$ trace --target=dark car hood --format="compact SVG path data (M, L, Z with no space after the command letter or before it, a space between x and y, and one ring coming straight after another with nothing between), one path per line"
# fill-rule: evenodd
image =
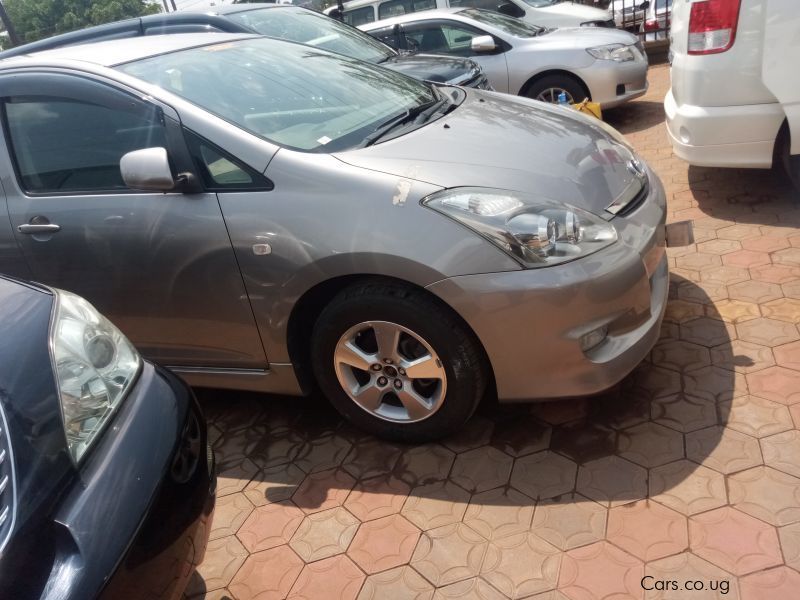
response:
M405 135L361 149L339 153L335 156L348 164L425 182L445 188L464 186L494 187L533 193L601 214L612 201L637 197L644 187L646 179L636 171L640 166L629 147L606 132L592 119L574 111L526 99L476 90L467 90L465 100L451 113Z
M0 562L0 597L5 597L4 591L11 588L19 590L20 568L33 580L35 567L48 561L30 559L35 555L41 558L49 547L47 521L52 509L69 477L75 474L67 449L55 379L49 353L49 323L54 297L48 291L0 277L0 401L7 423L11 449L5 460L14 463L14 475L12 487L16 497L12 531L0 531L3 537L10 532L11 538ZM0 494L0 501L8 500L8 494Z
M421 54L400 54L390 58L380 65L421 80L454 85L462 85L478 76L481 71L480 66L470 59L437 55Z

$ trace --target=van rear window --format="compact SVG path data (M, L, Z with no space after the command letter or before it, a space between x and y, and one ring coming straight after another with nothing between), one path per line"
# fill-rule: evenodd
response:
M360 8L351 10L345 10L343 13L343 18L344 22L353 27L357 27L364 24L370 23L375 21L374 8L370 6Z
M436 4L435 0L389 0L380 4L378 11L380 20L426 10L431 10L436 8Z

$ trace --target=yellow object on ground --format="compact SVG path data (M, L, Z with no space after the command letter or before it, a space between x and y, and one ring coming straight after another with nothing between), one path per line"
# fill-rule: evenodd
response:
M587 98L581 102L572 105L574 109L584 113L589 114L597 118L602 120L602 113L600 103L590 102Z

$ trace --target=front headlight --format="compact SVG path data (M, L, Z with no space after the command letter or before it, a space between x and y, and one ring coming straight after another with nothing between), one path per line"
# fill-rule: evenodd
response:
M121 402L137 376L141 365L141 357L124 335L83 298L68 292L56 290L56 308L51 333L51 346L58 384L64 425L69 449L76 463L80 460Z
M515 192L485 188L464 188L451 189L436 193L423 200L423 205L450 217L470 228L492 242L528 268L548 267L589 255L617 241L617 232L611 224L584 210L550 200Z
M609 60L617 62L627 62L635 60L635 55L631 46L627 46L622 44L610 44L603 46L588 48L586 51L595 58L601 60Z

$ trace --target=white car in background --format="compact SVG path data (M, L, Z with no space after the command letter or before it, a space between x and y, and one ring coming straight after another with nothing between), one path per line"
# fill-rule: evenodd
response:
M650 3L646 9L645 16L640 28L643 40L646 42L668 39L668 32L671 22L671 10L673 0L650 0Z
M494 90L555 103L563 91L568 101L579 102L587 97L608 109L643 95L648 87L647 78L648 60L641 43L635 35L621 30L602 28L576 28L548 29L531 25L498 13L471 8L429 11L407 15L361 26L363 30L396 49L470 58L482 66Z
M340 18L352 26L359 26L381 20L427 10L454 8L477 8L500 13L532 24L549 28L588 26L614 28L615 22L611 11L562 0L354 0L343 4L343 12L335 5L323 11L331 17Z
M775 159L785 164L795 184L800 188L800 78L797 73L800 54L800 13L797 0L674 0L672 5L671 42L671 88L665 99L668 132L676 155L694 165L722 167L770 168Z
M608 8L612 11L615 23L617 27L631 30L636 29L637 31L645 19L646 12L650 4L650 0L611 0Z

